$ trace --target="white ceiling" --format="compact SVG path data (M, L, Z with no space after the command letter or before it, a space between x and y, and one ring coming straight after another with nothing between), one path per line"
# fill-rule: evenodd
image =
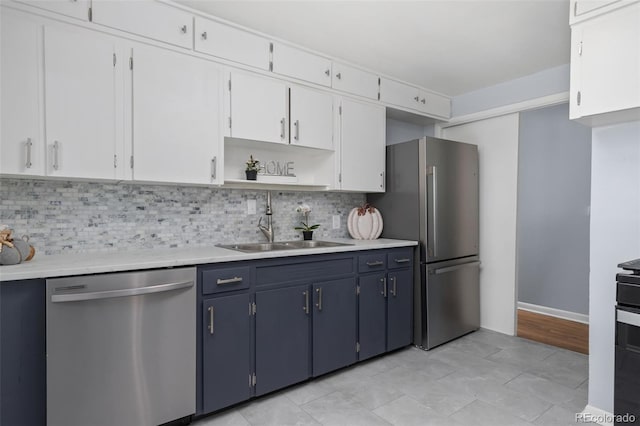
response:
M265 33L442 93L450 97L537 72L552 67L569 63L569 0L500 0L346 1L243 1L177 0L182 4Z

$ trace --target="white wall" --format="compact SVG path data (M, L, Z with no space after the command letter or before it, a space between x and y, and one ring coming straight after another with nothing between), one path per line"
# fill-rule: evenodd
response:
M590 320L589 405L611 413L613 409L615 314L614 308L616 301L615 273L621 271L615 266L620 262L640 257L640 122L592 129L592 163L590 245Z
M426 125L426 126L400 121L393 119L387 118L386 125L386 144L391 145L416 139L426 136L434 136L434 125Z
M481 327L512 335L515 334L516 224L519 114L512 114L443 129L443 138L477 144L479 153L480 201L480 258L481 262L480 285L480 299Z

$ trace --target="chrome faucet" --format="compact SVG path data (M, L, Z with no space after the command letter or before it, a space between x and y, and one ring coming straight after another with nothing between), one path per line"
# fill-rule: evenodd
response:
M267 191L266 213L267 221L267 226L261 225L262 219L262 215L259 220L258 227L262 232L268 240L269 242L274 243L274 232L272 224L272 213L273 215L271 204L271 191Z

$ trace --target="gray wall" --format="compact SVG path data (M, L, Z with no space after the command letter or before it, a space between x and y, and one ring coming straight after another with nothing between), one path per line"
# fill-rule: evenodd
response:
M568 120L568 104L564 104L520 113L517 237L517 267L518 301L584 314L589 313L589 219L591 168L591 129Z
M424 126L387 118L386 125L386 144L391 145L415 139L425 136L433 136L435 131L434 125L428 125Z
M265 212L266 191L221 189L208 187L168 186L125 183L77 182L1 178L0 183L0 224L5 224L14 230L14 236L29 235L38 255L68 253L207 246L228 242L264 241L264 237L257 227L258 219ZM312 208L310 222L322 224L316 235L318 239L348 237L346 218L352 208L363 204L365 194L317 192L290 192L272 191L273 221L277 240L300 239L301 233L293 229L303 217L294 210L299 203L306 203ZM257 200L257 214L247 214L247 200ZM340 229L332 229L332 215L341 215Z

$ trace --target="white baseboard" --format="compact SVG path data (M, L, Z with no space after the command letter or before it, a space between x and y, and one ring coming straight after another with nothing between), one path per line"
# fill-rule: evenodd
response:
M614 426L614 418L613 414L590 405L587 405L584 410L580 414L582 415L583 423L592 422L605 426Z
M541 314L555 317L571 321L589 324L589 316L582 314L548 307L526 303L524 302L517 302L517 308L528 311Z

